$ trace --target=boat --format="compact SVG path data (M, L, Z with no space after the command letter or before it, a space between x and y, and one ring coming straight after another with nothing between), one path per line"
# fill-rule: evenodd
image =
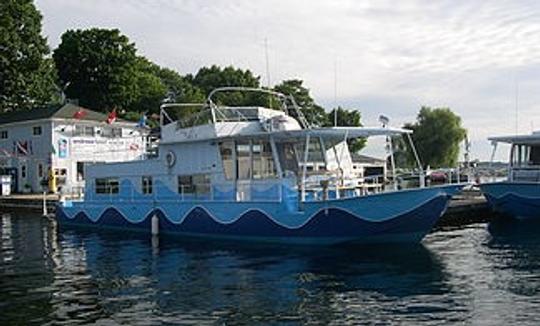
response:
M492 159L497 149L497 144L501 143L510 145L510 153L508 167L508 175L506 180L495 182L490 182L479 184L480 188L493 210L501 214L522 220L540 218L540 130L527 135L502 136L489 138L493 145Z
M267 90L238 87L225 87L214 90L192 115L193 104L164 103L161 107L161 135L156 158L118 163L95 163L87 166L85 192L83 200L65 200L57 207L55 215L60 225L73 224L125 230L132 229L156 235L165 234L181 238L194 237L240 241L255 241L296 244L331 245L347 243L368 243L419 242L431 229L445 211L451 197L464 186L459 184L430 187L421 186L415 189L398 190L397 186L378 193L359 193L351 166L351 157L347 144L350 139L381 136L390 139L394 135L410 134L410 130L387 127L332 127L322 128L310 126L292 97ZM217 104L215 98L226 92L260 93L275 99L267 106L226 106ZM324 157L325 168L308 172L310 157Z

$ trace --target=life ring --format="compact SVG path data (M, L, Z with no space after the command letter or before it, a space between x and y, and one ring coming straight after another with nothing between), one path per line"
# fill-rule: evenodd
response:
M173 151L168 151L165 156L165 162L168 167L171 168L175 165L176 161L176 156Z

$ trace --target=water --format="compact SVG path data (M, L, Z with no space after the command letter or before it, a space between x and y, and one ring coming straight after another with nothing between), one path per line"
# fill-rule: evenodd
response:
M184 242L162 239L157 243L145 235L125 233L97 232L87 229L58 229L54 222L28 213L2 215L0 226L0 325L19 324L127 324L134 325L165 324L273 324L293 325L300 324L427 324L539 324L540 318L540 227L530 224L502 222L491 225L481 224L435 231L426 238L422 245L393 247L388 246L327 248L297 248L288 246L236 245L228 243L194 241Z

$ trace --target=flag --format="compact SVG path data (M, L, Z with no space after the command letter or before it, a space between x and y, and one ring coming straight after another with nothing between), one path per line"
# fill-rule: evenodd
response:
M77 111L73 114L73 118L76 119L82 119L86 114L86 112L82 109L84 108L79 107L78 111Z
M145 113L143 113L137 124L137 127L142 128L144 128L146 125L147 118Z
M14 153L18 156L27 156L33 154L31 141L14 141Z
M109 124L111 124L115 122L117 116L116 113L116 109L114 109L108 114L106 122Z

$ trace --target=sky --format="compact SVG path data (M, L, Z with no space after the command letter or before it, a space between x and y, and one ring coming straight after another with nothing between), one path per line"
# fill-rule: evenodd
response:
M540 1L464 1L460 0L438 1L370 1L230 0L35 0L43 16L43 32L53 49L59 44L61 34L68 29L101 28L117 28L135 43L140 54L160 65L177 70L180 74L195 73L200 67L214 64L249 69L260 76L263 84L276 84L285 79L301 78L317 102L328 108L336 105L361 111L365 125L376 125L379 114L389 116L393 127L414 121L421 106L449 107L460 116L472 143L471 156L483 160L489 160L492 148L486 137L540 130ZM507 151L499 151L496 159L506 160ZM369 147L381 144L373 141Z

